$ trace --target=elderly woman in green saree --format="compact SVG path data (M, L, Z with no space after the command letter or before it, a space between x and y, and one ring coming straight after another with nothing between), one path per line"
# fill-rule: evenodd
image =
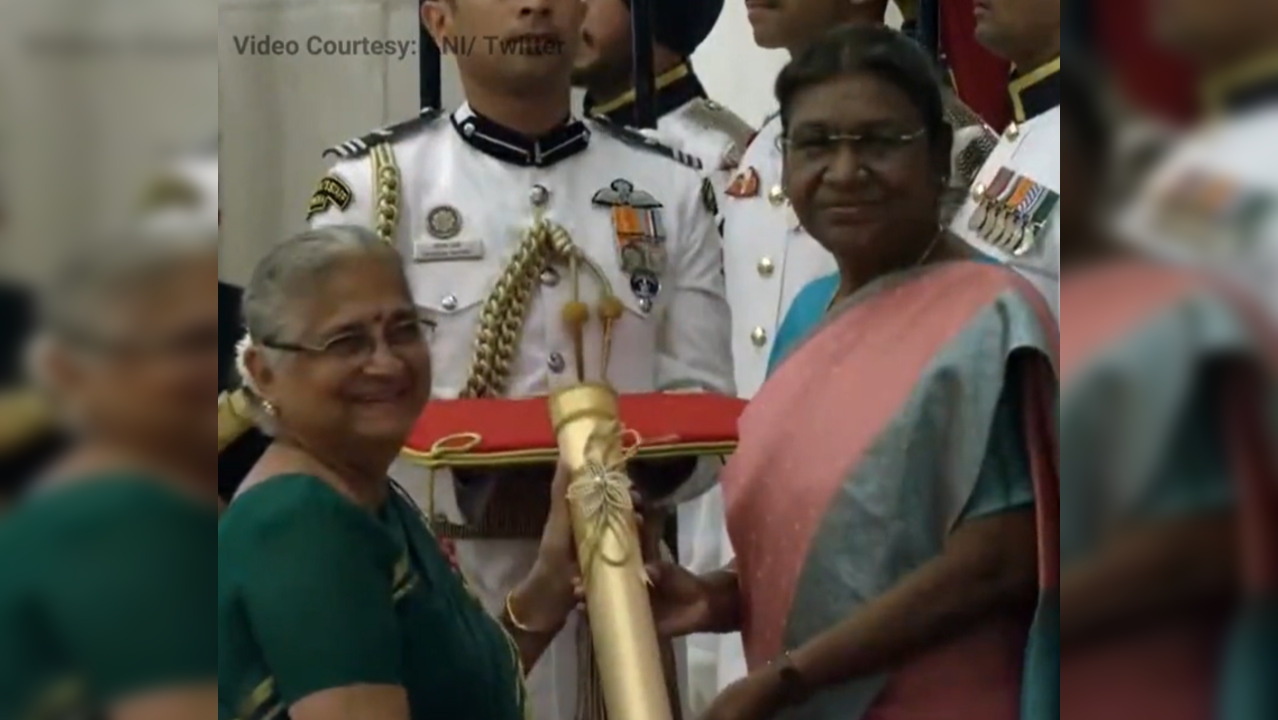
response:
M37 477L0 526L0 717L11 720L104 716L115 720L205 720L216 710L217 651L206 628L214 607L212 564L219 505L207 441L215 427L206 406L216 378L218 315L213 293L218 261L215 237L139 231L83 248L57 273L42 304L35 367L73 444Z
M305 232L276 247L257 267L243 297L248 336L241 347L239 365L258 420L274 441L233 498L218 533L219 719L224 720L421 720L432 718L523 720L527 709L523 680L573 611L574 550L566 504L567 473L558 473L554 504L534 569L509 596L500 619L489 616L411 501L386 475L427 402L431 387L429 324L414 305L399 254L366 228L341 226Z

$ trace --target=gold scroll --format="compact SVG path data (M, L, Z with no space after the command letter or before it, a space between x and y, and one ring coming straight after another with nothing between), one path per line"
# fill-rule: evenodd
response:
M602 384L583 384L557 392L549 399L550 413L562 459L574 474L568 492L575 538L582 569L594 648L609 720L671 720L670 695L665 680L661 654L650 602L637 523L624 466L628 454L624 449L616 392Z

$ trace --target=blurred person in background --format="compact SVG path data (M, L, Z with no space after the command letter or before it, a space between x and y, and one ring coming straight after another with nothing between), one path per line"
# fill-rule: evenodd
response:
M691 64L690 57L709 35L722 12L724 0L660 0L653 4L654 39L653 54L656 88L657 136L673 147L698 158L714 184L716 207L722 198L731 172L735 169L755 130L729 109L711 100ZM604 116L616 124L637 126L632 39L631 4L629 0L588 0L582 38L573 82L586 90L585 109L586 116Z
M1062 126L1062 170L1080 196L1071 207L1070 239L1063 249L1062 303L1069 306L1071 329L1062 339L1062 399L1060 410L1062 459L1061 716L1067 720L1202 719L1213 717L1227 628L1238 587L1238 489L1244 485L1243 470L1260 457L1259 448L1239 446L1233 433L1257 431L1256 406L1236 405L1240 379L1253 379L1262 361L1246 316L1200 273L1159 263L1122 241L1108 226L1115 131L1099 92L1104 82L1082 70L1081 62L1061 74L1062 93L1071 97ZM1261 387L1240 388L1253 402Z
M1158 0L1153 17L1156 33L1172 48L1194 64L1205 81L1204 94L1213 117L1179 147L1156 172L1124 222L1124 231L1154 253L1218 270L1262 307L1259 332L1271 343L1278 324L1278 209L1278 114L1278 4L1268 0ZM1270 423L1260 428L1255 442L1270 449L1259 467L1267 468L1266 479L1244 483L1246 498L1238 504L1249 543L1245 549L1245 578L1254 598L1243 619L1225 688L1230 701L1224 712L1238 718L1271 717L1278 705L1278 687L1272 680L1278 652L1278 608L1274 607L1278 584L1278 503L1274 477L1277 412L1269 410Z
M0 512L20 494L22 490L41 469L64 449L67 437L58 428L55 415L46 397L31 387L25 362L36 319L35 300L31 289L12 278L4 277L0 279ZM5 240L8 224L5 190L0 184L0 243Z
M104 716L121 720L206 720L215 712L217 651L206 630L215 592L211 568L219 508L208 438L213 429L206 403L216 376L217 318L212 289L217 270L217 247L212 235L135 230L123 237L85 247L56 274L43 303L34 364L64 423L73 433L74 443L41 477L0 526L0 718Z
M941 90L928 57L907 37L882 26L853 26L830 32L797 56L776 81L784 134L786 191L805 227L838 261L842 280L825 322L791 352L755 397L741 424L740 446L722 475L735 560L720 571L700 575L671 564L654 567L654 602L660 630L670 634L743 631L750 673L720 694L705 720L765 720L782 717L839 720L906 717L1048 718L1048 708L1033 706L1022 715L1023 688L1056 683L1055 667L1024 659L1037 598L1049 599L1055 584L1040 594L1039 559L1055 557L1054 350L1058 330L1047 305L1027 281L996 263L966 261L962 245L943 243L942 201L951 167L952 128L945 122ZM1036 503L1038 488L1050 488L1047 504ZM1039 512L1050 531L1035 531ZM909 327L910 342L901 344L901 329Z
M233 500L218 533L218 621L220 719L275 717L297 720L424 720L428 719L525 720L530 701L523 681L573 612L574 547L566 502L567 472L557 474L552 492L555 498L532 572L507 596L500 620L490 616L430 530L425 515L387 475L431 393L430 328L416 307L400 254L370 230L354 226L333 226L303 233L277 246L257 266L244 297L249 334L241 348L241 364L254 414L275 439Z
M1278 178L1278 143L1272 142L1278 131L1278 4L1265 0L1159 0L1153 17L1156 32L1171 46L1193 61L1206 81L1203 94L1213 118L1182 144L1155 173L1124 224L1125 232L1169 257L1203 263L1226 272L1259 297L1273 317L1278 317Z
M1060 99L1061 35L1060 0L975 0L977 39L989 50L1013 63L1016 69L1009 87L1015 120L1004 132L1001 140L971 186L968 199L951 224L952 231L983 252L1010 264L1037 286L1059 316L1060 226L1061 183L1060 178Z
M1141 240L1174 256L1220 270L1264 307L1260 331L1273 349L1278 328L1278 144L1273 141L1278 135L1278 4L1268 0L1158 0L1153 17L1156 33L1174 50L1191 61L1205 80L1205 98L1214 116L1167 160L1154 176L1124 228ZM1278 535L1278 455L1277 400L1269 407L1269 423L1256 433L1234 432L1231 437L1255 436L1255 443L1270 449L1255 466L1268 472L1248 474L1239 508L1249 542L1244 551L1245 577L1253 596L1239 629L1225 689L1229 701L1223 711L1231 718L1271 717L1278 712L1278 686L1273 681L1278 659Z

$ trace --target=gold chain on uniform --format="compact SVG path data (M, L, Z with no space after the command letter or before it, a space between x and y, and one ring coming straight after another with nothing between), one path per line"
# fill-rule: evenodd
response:
M546 220L539 214L497 282L482 308L469 374L462 394L463 398L500 397L505 394L512 366L522 338L522 332L532 301L532 296L544 268L554 260L567 261L576 254L577 250L567 232L562 226Z
M497 398L505 394L534 291L544 268L555 260L588 265L605 285L606 277L575 245L565 228L545 219L539 212L482 308L470 369L461 398ZM398 225L400 176L392 151L387 146L379 146L373 151L374 169L378 184L376 230L383 241L395 246ZM578 718L606 718L601 685L587 623L583 622L578 637L578 664L586 669L579 679ZM428 517L428 526L434 534L455 539L480 538L504 533L489 533L488 529L500 531L504 523L495 520L475 528ZM526 717L531 717L521 657L515 639L500 622L518 669L517 692ZM604 315L617 314L616 299L609 288L606 293ZM532 538L540 534L542 517L528 520ZM513 517L510 529L516 536L524 523ZM533 515L520 503L514 509L527 519ZM605 358L609 355L610 331L605 327ZM432 505L435 493L432 469L430 493Z

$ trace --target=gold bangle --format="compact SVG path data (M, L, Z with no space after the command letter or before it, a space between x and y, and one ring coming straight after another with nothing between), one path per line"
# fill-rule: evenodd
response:
M558 633L558 629L550 630L541 630L530 626L521 621L517 616L513 608L513 602L515 591L512 591L507 594L505 604L505 618L512 628L526 634L535 635L553 635Z

